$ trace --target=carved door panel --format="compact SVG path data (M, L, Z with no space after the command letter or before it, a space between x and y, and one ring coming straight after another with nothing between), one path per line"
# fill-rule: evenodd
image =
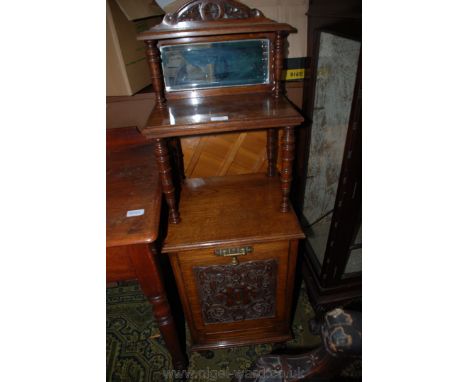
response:
M295 268L296 252L290 250L290 241L283 241L250 245L252 252L241 256L237 256L237 264L233 264L232 256L215 256L215 249L240 247L236 245L227 245L222 247L182 252L170 259L179 270L179 279L182 284L186 314L192 318L190 320L196 330L209 333L240 330L247 327L254 327L261 320L261 327L285 326L289 319L286 309L286 302L290 300L288 284L288 278Z
M223 323L262 318L271 318L275 316L276 304L277 259L268 259L270 260L250 261L239 264L200 266L193 267L203 321L207 323Z

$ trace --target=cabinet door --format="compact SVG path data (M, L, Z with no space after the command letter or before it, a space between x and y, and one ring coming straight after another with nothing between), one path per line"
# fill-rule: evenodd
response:
M180 293L183 297L184 309L195 331L207 335L223 332L228 332L232 335L239 332L266 330L283 332L288 331L292 284L296 260L296 245L294 241L290 249L290 241L277 242L248 245L251 252L241 256L237 256L234 262L232 256L216 256L216 249L236 249L236 244L215 248L187 251L170 257L178 280Z

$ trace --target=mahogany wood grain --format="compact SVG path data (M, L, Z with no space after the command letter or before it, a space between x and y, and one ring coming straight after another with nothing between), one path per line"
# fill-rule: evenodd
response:
M109 148L106 153L106 198L107 206L106 243L108 247L122 245L153 242L157 237L157 231L159 224L161 201L161 190L159 178L154 159L154 144L146 142L142 144L132 144L127 146L123 144ZM114 134L120 137L127 136L135 142L140 138L130 138L140 135L135 129L132 133L124 128L114 129ZM127 211L144 209L144 215L126 218Z
M269 177L265 174L247 174L220 177L187 179L182 187L179 207L182 218L181 224L169 225L167 235L162 249L164 253L195 249L232 243L259 243L271 241L300 239L305 237L294 212L283 213L278 209L283 199L279 177Z
M163 139L155 139L155 152L157 167L159 171L161 179L162 190L165 196L166 201L169 207L169 219L170 223L174 224L178 224L180 221L180 216L177 207L177 203L175 193L175 189L173 184L172 173L168 151L166 141Z
M150 144L151 142L145 138L145 136L139 133L136 126L135 127L115 128L110 128L106 129L106 149L113 149L125 146L137 145Z
M294 127L285 127L284 132L282 139L282 159L281 182L282 197L281 208L281 212L286 212L290 210L289 195L291 186L292 178L292 168L294 156Z
M137 276L135 270L126 250L127 246L106 247L106 283L108 284L124 280L130 280L137 279Z
M152 243L157 237L159 222L161 199L161 190L159 178L154 159L154 145L146 141L135 128L120 128L107 131L107 150L106 157L107 161L106 182L107 215L106 234L106 276L107 282L113 282L134 279L138 279L142 290L153 306L153 313L172 359L174 368L180 370L185 369L187 365L187 358L182 350L163 284L161 272L152 251ZM143 210L143 214L139 216L127 217L127 210Z
M303 118L286 97L282 96L276 100L272 95L258 94L250 94L249 96L241 95L214 96L210 97L168 100L166 109L155 108L150 115L146 126L141 129L142 134L149 138L161 138L177 136L188 136L235 131L244 131L271 128L280 128L286 126L296 126L303 122Z
M267 129L267 150L268 166L268 170L267 174L271 177L277 175L277 170L278 144L278 130L274 129Z

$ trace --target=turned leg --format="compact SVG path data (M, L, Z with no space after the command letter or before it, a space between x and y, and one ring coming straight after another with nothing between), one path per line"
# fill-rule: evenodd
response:
M169 222L175 224L179 223L180 219L179 212L177 206L175 193L175 189L173 184L171 167L170 162L168 151L166 143L164 139L156 139L155 146L155 150L157 166L160 175L162 186L162 190L165 196L166 201L169 207Z
M277 166L276 168L277 163L278 145L278 129L267 129L267 147L268 169L268 176L271 177L275 176L277 172Z
M282 169L280 178L281 184L282 195L281 210L283 212L288 212L290 207L289 206L289 195L291 186L292 178L292 165L294 157L294 127L284 127L284 133L282 139Z
M153 313L164 341L172 359L173 365L175 370L185 370L188 364L187 357L183 351L180 343L175 324L167 298L159 266L155 260L152 252L148 244L137 245L129 246L129 254L143 292L148 298L153 307Z
M275 53L275 60L274 62L275 66L274 79L275 83L274 90L274 94L275 98L279 98L282 91L281 79L283 63L284 55L283 45L284 41L283 36L283 32L279 31L276 33L274 45Z

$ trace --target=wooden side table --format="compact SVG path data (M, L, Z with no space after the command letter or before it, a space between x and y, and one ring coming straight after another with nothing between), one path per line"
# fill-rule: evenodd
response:
M107 283L111 282L135 279L139 281L142 290L153 306L153 313L169 352L175 369L182 370L187 367L187 358L181 347L175 324L166 295L159 266L154 257L152 244L157 238L159 223L161 200L162 196L159 177L154 160L154 145L149 143L137 132L136 128L108 129L106 185L107 186L106 267Z

